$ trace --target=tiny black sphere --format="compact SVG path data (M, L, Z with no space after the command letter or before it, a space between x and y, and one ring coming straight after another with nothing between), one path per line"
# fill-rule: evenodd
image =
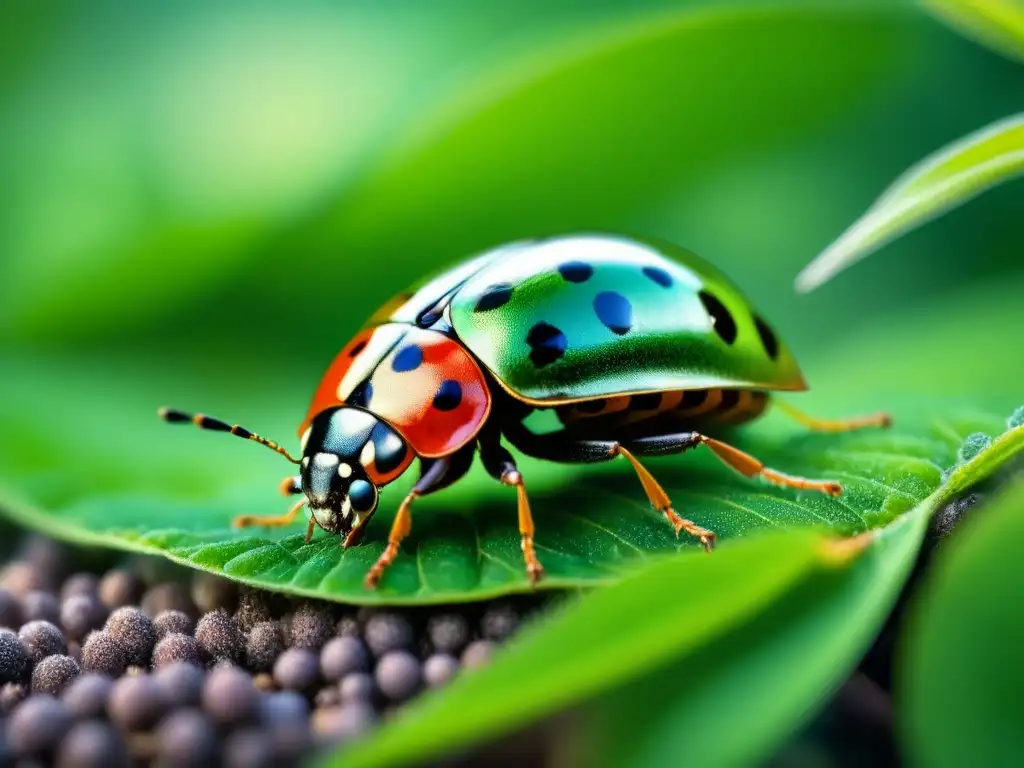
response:
M79 719L85 719L104 716L108 699L114 684L112 679L104 675L86 672L72 681L62 694L62 700L75 717Z
M295 647L317 649L321 648L332 635L334 628L334 618L329 608L323 605L310 602L300 606L291 617L290 628L291 645Z
M414 634L413 629L408 620L401 614L383 611L372 615L366 620L364 631L366 644L374 655L379 657L391 650L411 648L414 642Z
M61 624L70 639L82 641L90 632L101 628L107 617L107 610L95 593L84 593L82 594L73 594L65 599L61 606Z
M52 655L46 657L36 665L32 673L31 686L33 693L41 693L59 696L81 672L81 668L77 661L69 656L63 655Z
M108 618L104 628L105 632L119 641L125 652L127 662L131 665L148 666L157 638L157 634L151 619L141 610L134 607L124 606L113 611Z
M279 622L275 621L264 621L254 626L249 633L246 646L246 664L252 671L263 672L272 669L274 663L284 650L285 644L283 631Z
M150 675L125 676L116 681L110 693L107 704L107 711L111 721L125 731L141 731L150 728L158 722L168 708L168 701L161 686Z
M331 681L338 681L352 672L365 671L369 668L369 653L361 640L355 637L334 637L323 648L320 655L320 666L324 679Z
M158 669L179 662L184 662L199 666L203 660L202 651L197 641L192 636L181 633L170 633L158 642L153 652L152 658L154 668Z
M224 609L218 609L204 615L198 622L195 632L195 637L204 653L211 659L224 659L237 662L244 650L244 639L233 619Z
M128 768L129 759L123 739L117 731L106 723L96 720L90 720L75 725L62 740L57 752L55 764L57 768Z
M64 633L56 626L48 621L42 620L34 620L23 625L19 631L19 639L27 657L34 663L38 663L47 657L56 654L66 654L67 648Z
M177 661L160 668L154 673L153 678L162 690L169 707L176 708L191 706L199 706L202 700L202 694L206 676L202 669L191 663Z
M38 620L46 621L56 625L60 623L60 605L56 596L50 592L37 590L28 593L22 600L23 620L27 622Z
M223 665L213 670L207 675L202 694L203 709L215 721L222 724L235 724L247 721L256 715L259 695L255 688L251 676L239 668L228 665Z
M182 709L171 714L161 722L156 734L158 758L158 764L170 768L193 768L197 766L216 765L218 761L219 743L216 730L212 722L200 711L193 709Z
M87 670L98 672L113 678L119 677L125 670L128 665L126 653L120 641L104 631L94 631L87 637L82 649L82 666Z
M111 610L134 603L141 598L143 591L143 585L141 580L133 571L122 569L114 569L106 573L100 581L98 588L99 597L106 607Z
M427 624L427 633L433 647L436 651L450 653L458 653L468 642L470 638L469 624L463 615L453 613L432 615Z
M31 696L15 709L8 724L7 735L9 741L16 753L22 756L36 756L44 754L54 749L72 725L72 715L65 705L52 696L42 694Z
M280 655L273 667L273 676L275 681L281 688L298 691L309 691L319 679L319 668L318 657L314 651L304 648L290 648Z
M17 635L9 629L0 629L0 682L19 682L23 680L29 668L29 659Z
M191 635L194 631L195 627L195 623L192 618L185 613L178 610L170 609L161 612L154 618L153 623L158 639L161 639L167 635L173 633L177 633Z
M418 659L406 650L395 650L387 653L380 659L375 670L375 680L380 691L389 699L396 702L405 700L413 696L420 689L422 682L422 668Z

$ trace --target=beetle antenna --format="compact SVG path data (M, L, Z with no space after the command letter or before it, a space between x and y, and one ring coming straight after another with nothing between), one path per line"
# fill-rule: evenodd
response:
M300 464L299 460L295 458L284 448L275 442L252 432L239 425L231 425L218 419L200 413L190 414L179 410L162 407L158 411L158 417L170 423L179 423L190 422L199 428L213 431L228 432L244 439L253 441L267 447L276 452L295 464Z

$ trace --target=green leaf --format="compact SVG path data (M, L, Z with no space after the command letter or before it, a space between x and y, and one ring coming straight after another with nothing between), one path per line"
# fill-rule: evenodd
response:
M527 724L639 678L643 681L620 688L621 698L607 699L612 716L598 724L609 733L633 732L633 741L621 744L633 764L663 765L666 753L679 758L681 764L722 765L748 764L785 735L854 663L884 619L915 558L928 518L955 491L952 483L937 490L883 530L840 541L806 529L776 532L737 542L711 557L670 558L613 587L589 594L558 613L537 620L495 658L491 667L460 677L448 689L415 702L372 737L339 754L334 764L362 768L427 761ZM977 482L991 469L981 454L967 466L964 477ZM1024 429L1017 428L997 439L1024 449ZM599 739L591 759L623 757Z
M1020 566L1021 543L1024 539L1024 484L1019 482L988 503L974 509L952 537L939 547L927 582L923 584L909 620L901 651L896 693L900 716L895 720L913 763L941 768L969 765L1012 765L1019 761L1020 725L1020 694L1024 687L1024 666L1021 662L1021 650L1024 645L1024 570Z
M467 253L501 241L553 232L626 226L638 208L683 188L697 192L709 174L732 166L746 156L774 149L817 130L863 101L865 94L898 71L911 34L897 15L875 9L768 6L764 4L675 10L562 39L559 44L497 69L401 134L365 177L313 224L294 234L304 250L318 253L325 266L336 261L339 242L353 255L350 274L373 283L418 252L435 255Z
M413 533L377 591L364 590L361 578L383 549L393 510L413 480L414 471L388 490L362 544L343 552L336 538L319 531L310 545L303 545L304 521L282 529L234 530L229 525L235 515L281 513L287 503L276 494L277 481L292 468L269 451L234 438L161 423L153 414L161 399L201 391L210 413L224 415L278 439L288 431L287 422L251 423L250 415L288 413L287 403L301 403L305 388L291 379L240 371L244 379L260 381L258 387L219 390L200 359L149 368L136 358L117 362L108 355L99 370L94 361L73 359L47 366L8 359L0 372L0 399L13 417L0 422L0 498L6 511L20 521L62 537L157 554L251 584L304 595L357 603L423 603L470 600L529 589L522 565L513 494L479 471L444 492L419 500L413 512ZM704 450L649 462L682 513L719 533L723 541L775 526L825 525L839 533L855 533L885 523L934 492L965 436L977 431L1001 432L1002 419L944 416L942 425L908 408L892 431L871 430L845 435L810 435L778 414L737 434L737 443L772 466L795 474L838 479L847 489L841 500L770 487L737 476ZM658 553L697 549L692 539L676 539L667 524L650 507L626 462L579 468L523 460L537 522L539 554L548 571L547 588L576 587L615 581ZM113 389L108 382L130 382Z
M725 766L762 764L841 683L869 647L889 613L913 565L927 523L930 506L924 504L878 533L877 539L849 568L825 569L808 575L756 616L696 653L682 655L679 660L618 690L593 706L586 733L595 766L662 766L668 753L682 765Z
M807 292L819 286L841 271L902 234L970 200L983 192L1024 172L1024 112L996 122L934 153L904 173L857 222L802 270L796 281L797 290Z
M1024 61L1024 6L1017 0L928 0L925 5L932 13L956 29L1010 58Z

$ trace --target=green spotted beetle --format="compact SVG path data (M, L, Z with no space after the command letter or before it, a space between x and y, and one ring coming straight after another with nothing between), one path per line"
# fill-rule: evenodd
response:
M534 547L535 530L523 477L505 443L524 454L553 462L586 463L622 458L630 463L652 505L676 530L696 537L710 551L715 534L678 515L665 491L640 461L641 457L674 454L703 445L740 474L786 487L840 495L839 483L789 476L712 436L722 427L745 423L766 411L770 391L807 389L793 354L726 276L691 253L675 246L608 235L583 234L512 243L478 255L385 304L339 353L323 377L299 430L301 454L298 459L273 441L208 416L161 408L164 419L231 433L268 446L299 466L299 474L282 482L283 492L303 496L284 516L235 518L236 525L285 525L308 505L307 543L317 525L341 537L345 548L357 544L378 504L379 490L420 459L420 477L399 507L384 551L365 577L369 588L377 585L411 527L411 508L416 498L445 488L466 474L477 451L488 474L516 490L522 551L531 584L544 575ZM890 423L885 414L839 421L816 420L787 406L783 409L813 430L840 431ZM555 413L559 427L541 436L526 424L535 410Z

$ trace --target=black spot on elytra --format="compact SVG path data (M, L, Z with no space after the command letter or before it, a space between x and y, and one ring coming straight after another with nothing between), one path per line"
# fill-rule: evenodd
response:
M458 382L450 379L442 382L433 400L433 407L443 411L451 411L458 407L462 400L462 388Z
M543 367L558 360L564 355L567 345L567 339L563 332L556 327L544 322L539 322L531 328L526 338L527 344L531 347L530 358L536 367Z
M778 357L779 347L778 340L774 333L768 325L756 313L753 317L757 330L763 345L770 359L774 360Z
M421 314L417 319L416 323L419 327L428 328L442 318L443 310L436 307L432 307Z
M736 340L737 328L734 318L728 310L717 297L705 291L700 291L698 295L705 309L711 318L715 332L728 344L732 344Z
M673 282L671 275L665 270L659 267L647 266L642 269L643 274L654 282L661 286L666 288L671 286Z
M422 364L423 358L423 353L421 348L415 344L410 344L399 350L392 360L392 370L399 373L412 371L418 368Z
M371 433L371 439L374 444L374 465L378 472L386 475L401 466L406 457L408 449L404 441L396 437L389 427L382 422L378 422Z
M367 340L364 339L355 344L349 352L349 357L354 358L367 347Z
M631 397L630 405L631 409L644 410L654 410L660 407L662 400L662 393L656 392L635 395Z
M628 300L621 294L615 291L603 291L596 296L593 303L594 310L598 318L609 330L618 335L624 335L632 328L633 322L632 308Z
M607 400L603 398L596 398L598 399L588 400L577 403L576 407L579 412L589 414L593 414L600 413L607 406Z
M695 408L701 405L706 401L708 394L708 390L687 390L683 392L683 397L679 407L686 409Z
M514 289L512 285L507 283L500 283L492 285L486 289L484 293L480 296L474 309L475 312L484 312L499 308L508 302L512 295Z
M368 408L373 395L373 388L369 380L363 380L352 392L346 400L347 404Z
M558 273L567 281L574 283L582 283L588 280L593 274L593 267L586 263L581 261L570 261L558 266Z
M740 394L738 390L727 390L722 390L721 402L720 400L719 408L723 411L729 410L737 405L740 398Z

